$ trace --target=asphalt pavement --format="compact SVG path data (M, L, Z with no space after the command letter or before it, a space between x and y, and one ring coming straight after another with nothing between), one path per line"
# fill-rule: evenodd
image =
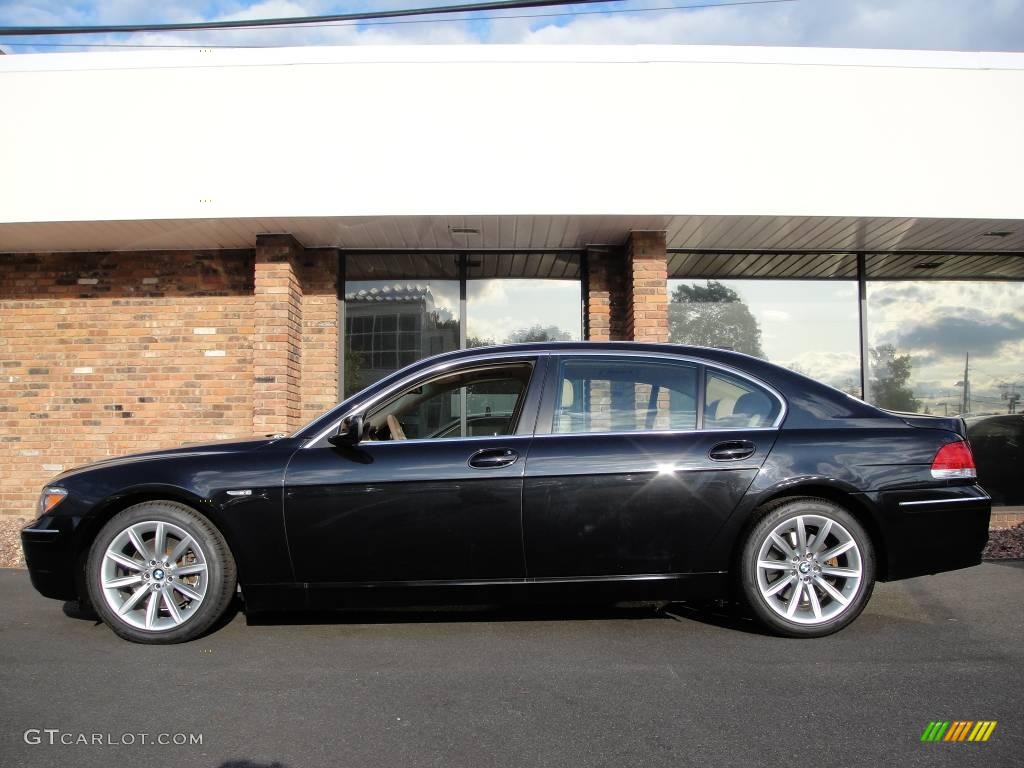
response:
M766 636L737 614L673 605L661 612L646 607L591 610L416 612L347 616L302 615L249 622L240 614L206 639L180 646L133 646L90 620L66 616L61 604L36 595L24 571L0 570L0 766L210 766L214 768L355 767L421 768L702 766L1008 766L1024 764L1024 567L1019 563L986 565L953 573L879 586L863 616L840 634L822 640L790 640ZM921 734L932 720L995 720L998 724L986 743L921 743ZM173 744L183 736L203 743Z

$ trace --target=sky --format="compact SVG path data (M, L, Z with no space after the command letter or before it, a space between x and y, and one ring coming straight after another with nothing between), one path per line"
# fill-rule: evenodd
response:
M1007 412L1003 385L1016 384L1016 392L1024 391L1024 283L1013 281L868 281L867 300L868 343L872 346L892 345L898 355L910 355L911 375L908 385L918 399L934 413L959 413L965 354L970 353L971 411L975 415ZM770 361L796 369L816 379L845 390L855 389L859 382L859 338L856 285L853 281L724 280L720 281L737 292L761 326L763 352ZM669 293L680 283L704 283L700 280L670 280Z
M461 14L458 21L401 23L340 24L292 29L269 29L192 33L148 33L52 38L30 41L25 38L0 38L6 53L50 52L70 49L45 47L38 43L108 45L195 45L452 44L481 43L574 44L647 43L849 47L1009 51L1024 51L1024 0L780 0L757 4L729 5L727 0L623 0L592 5L535 9L487 14ZM83 25L287 17L443 4L435 0L364 0L360 2L331 2L327 0L267 0L258 3L235 0L63 0L0 0L0 25ZM712 3L722 6L687 10L643 10ZM98 46L91 51L117 50Z

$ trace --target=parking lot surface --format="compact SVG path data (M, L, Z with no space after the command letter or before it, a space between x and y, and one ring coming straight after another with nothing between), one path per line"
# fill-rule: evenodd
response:
M1017 561L880 586L861 618L840 634L821 640L788 640L763 635L739 615L682 606L579 610L500 610L276 617L248 623L242 614L208 638L178 647L127 644L93 621L65 616L60 603L42 599L31 588L25 571L0 570L0 764L7 766L195 765L228 768L391 766L395 768L521 766L625 768L635 766L1011 766L1024 762L1024 566ZM921 743L922 731L933 720L994 720L999 723L986 743ZM201 734L202 744L152 744L162 735Z

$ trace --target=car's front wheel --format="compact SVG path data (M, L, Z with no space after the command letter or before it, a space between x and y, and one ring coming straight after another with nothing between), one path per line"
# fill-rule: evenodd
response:
M747 604L762 623L778 634L793 637L820 637L840 630L856 618L869 600L874 584L874 556L870 540L864 528L848 511L828 500L816 498L794 498L774 506L751 530L741 555L741 588Z
M102 619L121 637L139 643L175 643L189 641L203 634L225 613L233 597L236 585L235 564L224 538L210 522L188 506L170 501L148 501L130 507L117 514L102 528L92 545L86 567L86 578L91 602Z

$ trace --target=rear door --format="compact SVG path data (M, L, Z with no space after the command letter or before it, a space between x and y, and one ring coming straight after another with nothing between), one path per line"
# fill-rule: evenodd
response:
M553 359L525 475L523 521L527 573L530 578L591 577L683 573L691 571L697 556L739 502L774 443L783 403L776 396L741 375L672 356L599 355L582 353Z

